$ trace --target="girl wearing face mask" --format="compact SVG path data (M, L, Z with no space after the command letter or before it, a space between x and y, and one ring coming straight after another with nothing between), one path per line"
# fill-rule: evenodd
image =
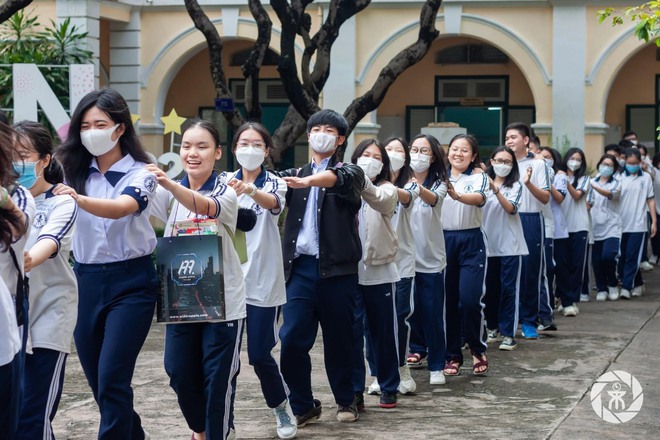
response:
M487 174L482 172L477 173L473 170L481 165L476 138L470 135L458 134L449 143L448 157L450 174L447 196L442 214L447 260L447 274L445 282L446 304L447 353L444 375L457 376L463 362L462 347L464 339L470 347L473 363L472 369L475 375L484 375L488 372L489 364L485 353L487 348L483 328L485 327L482 300L485 293L485 282L487 263L486 237L482 228L482 208L486 201L489 184Z
M398 199L397 188L387 180L390 173L390 164L389 157L384 147L375 139L368 139L361 142L356 148L351 158L351 162L361 167L366 175L365 188L362 193L362 205L358 214L358 228L363 251L362 258L358 266L359 281L355 296L356 300L354 332L355 338L355 349L353 382L358 411L364 409L363 391L365 387L365 369L363 349L364 334L368 334L369 346L373 354L375 370L371 372L377 378L381 394L379 406L388 409L397 407L397 389L400 381L397 336L397 325L395 305L396 285L400 278L397 270L396 261L398 242L392 221Z
M29 274L30 291L29 342L22 383L23 401L17 434L23 438L47 438L52 431L51 423L56 413L62 390L66 358L70 352L76 320L78 299L76 278L68 261L77 210L74 200L68 196L53 196L52 188L63 180L63 170L53 155L52 139L48 130L39 123L23 120L14 127L25 148L21 153L24 162L16 167L22 170L21 179L34 197L36 204L36 212L26 247L25 271Z
M563 164L566 174L566 193L562 202L561 207L567 225L568 238L556 239L555 244L556 279L557 295L561 300L564 316L575 317L579 312L577 305L580 300L581 288L586 267L589 229L589 213L587 207L586 195L590 188L589 177L585 175L586 171L586 161L583 151L577 148L570 148L564 156Z
M397 188L398 201L392 220L398 239L398 248L396 260L400 281L396 283L396 304L399 354L399 371L400 381L398 389L400 394L406 394L413 393L416 389L416 385L406 361L410 336L410 325L408 321L413 311L412 281L415 275L415 245L410 220L413 203L419 196L420 189L410 167L410 156L408 144L403 138L391 137L384 142L385 148L390 161L390 175L389 179ZM369 394L380 394L380 388L376 377L368 390ZM367 358L369 362L370 371L375 372L372 351L367 349Z
M488 239L488 260L486 280L485 315L490 340L499 333L503 338L498 349L510 351L517 347L515 336L518 324L517 307L519 296L522 256L528 254L518 210L522 189L519 180L519 172L515 154L507 147L502 146L495 149L491 155L490 165L487 170L490 191L483 209L483 227Z
M137 357L149 330L154 313L157 289L157 278L151 254L156 246L155 232L149 221L148 209L157 188L156 177L144 167L150 160L142 148L132 122L128 105L121 95L112 88L91 92L82 98L72 115L67 139L59 148L57 156L61 161L68 186L59 183L51 192L55 195L71 195L78 205L77 232L73 238L74 271L78 282L78 318L74 336L81 364L101 413L99 439L124 439L141 440L145 437L140 418L133 408L131 381Z
M415 200L411 214L411 225L415 246L414 311L410 319L411 332L407 362L410 367L422 367L427 361L430 374L430 384L442 385L446 382L443 371L445 360L446 350L444 318L445 314L445 268L447 264L441 216L443 203L447 192L447 170L445 154L438 140L434 136L419 134L412 140L410 150L411 160L410 165L420 189L419 197Z
M622 284L619 298L629 299L633 296L642 296L644 284L640 269L639 271L642 252L642 247L646 244L644 238L647 228L645 211L647 207L651 215L651 237L656 236L656 210L653 183L650 174L643 172L641 168L641 157L638 148L628 148L625 153L625 169L621 177L620 213L622 226L621 251L619 266L619 272L622 278Z
M234 136L232 151L241 167L235 173L221 173L220 181L229 185L237 192L239 207L254 210L257 220L254 228L246 234L248 259L242 266L246 287L247 319L246 317L248 359L260 381L262 392L268 406L275 414L279 438L294 438L297 432L296 421L289 404L287 387L283 380L277 363L271 353L278 340L277 325L280 310L286 299L281 243L278 226L278 219L284 207L287 188L284 180L267 171L263 163L273 145L272 139L267 130L261 124L250 122L239 127Z
M608 298L613 301L619 298L618 282L616 274L622 228L619 212L619 203L621 192L621 181L614 177L618 170L618 162L615 156L605 154L597 164L598 174L592 179L590 197L593 201L591 211L593 227L594 242L592 252L592 262L597 290L596 300L604 301Z

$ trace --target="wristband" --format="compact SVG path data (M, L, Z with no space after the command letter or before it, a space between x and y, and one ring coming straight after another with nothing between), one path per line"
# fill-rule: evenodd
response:
M494 189L493 193L496 195L499 194L500 190L499 186L496 191Z
M246 194L251 198L255 196L257 192L257 188L256 185L252 184L250 184L252 187L252 191Z

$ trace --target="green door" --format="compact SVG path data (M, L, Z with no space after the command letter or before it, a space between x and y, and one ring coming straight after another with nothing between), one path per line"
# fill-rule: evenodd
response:
M441 122L454 122L467 129L468 134L472 134L477 138L481 157L488 157L493 149L497 146L501 145L503 120L503 111L501 107L443 107L439 116Z

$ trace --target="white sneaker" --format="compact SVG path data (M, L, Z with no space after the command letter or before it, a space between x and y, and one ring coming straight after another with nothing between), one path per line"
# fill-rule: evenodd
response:
M596 301L606 301L607 297L608 297L608 293L604 291L601 291L597 293L596 297Z
M640 269L643 271L650 271L654 268L652 264L651 265L648 261L644 261L640 263Z
M277 425L277 434L280 439L291 439L295 437L297 433L297 423L289 402L288 399L277 407L272 409L275 416Z
M573 303L572 305L574 308L577 314L579 315L580 311L579 307L577 303Z
M403 365L405 366L399 368L400 382L398 388L398 392L403 395L414 393L416 390L416 383L412 377L408 365Z
M631 295L634 297L641 297L644 291L644 285L636 287L631 291Z
M562 312L564 308L563 307L560 303L557 307L557 312Z
M580 302L589 302L590 298L591 297L587 294L580 294Z
M430 384L433 385L442 385L446 384L446 379L443 371L431 371L430 374Z
M629 290L625 289L622 288L620 291L620 298L625 299L630 299L631 297L631 293Z
M657 264L658 262L658 256L656 255L652 255L649 259L649 263L653 265Z
M380 395L381 393L381 389L377 379L375 377L371 385L369 385L367 393L370 395Z
M566 317L573 317L577 316L578 312L575 306L567 306L563 308L563 315Z
M498 340L499 334L498 330L496 329L492 330L487 330L487 341L485 342L490 343L495 342Z
M619 299L619 291L618 287L608 287L608 299L611 301L615 301Z

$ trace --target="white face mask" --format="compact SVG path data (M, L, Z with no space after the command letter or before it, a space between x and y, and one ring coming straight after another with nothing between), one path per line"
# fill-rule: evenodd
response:
M119 124L117 124L112 127L104 129L89 129L80 132L81 141L84 147L94 156L100 156L110 151L119 141L119 136L116 140L112 140L112 136Z
M500 164L494 164L493 166L493 170L496 175L500 177L505 177L509 175L513 167L512 165Z
M402 168L405 163L405 154L401 153L392 152L388 152L388 154L390 161L390 167L393 172L397 172L398 171Z
M548 158L544 159L547 165L551 168L554 166L554 160L552 159L546 159Z
M569 170L574 171L578 171L576 170L580 169L582 162L578 160L568 160L567 162L567 166Z
M237 148L236 153L236 158L239 164L244 168L249 171L253 171L257 169L261 166L264 161L265 155L265 151L259 148L252 147Z
M626 163L624 159L619 159L617 160L621 168L625 168L625 165Z
M381 172L383 165L381 161L371 157L360 156L357 160L357 165L362 168L366 176L371 180L375 178Z
M310 134L309 142L312 149L317 153L322 154L327 153L335 149L337 137L333 135L321 132L316 132Z
M430 161L431 157L425 154L419 153L412 153L411 156L411 160L410 165L412 169L415 173L421 173L427 170L430 166Z

